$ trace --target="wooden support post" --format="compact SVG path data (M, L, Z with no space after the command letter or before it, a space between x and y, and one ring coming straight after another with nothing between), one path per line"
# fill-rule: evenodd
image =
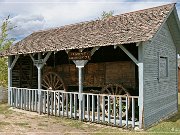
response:
M83 119L82 115L83 116L82 112L83 114L82 109L82 103L83 97L82 99L83 94L82 96L83 87L83 83L81 82L83 82L82 77L82 68L84 67L78 66L79 76L79 120L83 120Z
M38 60L35 60L34 57L30 54L29 54L35 66L37 67L38 71L38 95L39 99L38 97L39 101L38 99L39 114L41 114L42 110L42 98L41 83L41 70L44 65L50 56L52 52L48 52L44 59L41 59L41 53L38 53Z
M11 90L12 84L12 70L19 57L19 55L18 55L16 56L15 57L13 61L12 60L12 56L8 56L8 104L11 105L12 105L12 101L11 97L13 96L11 96L12 92Z
M12 72L11 68L12 56L8 56L8 104L11 105L12 105L12 101L11 96L12 98L11 94L12 94L10 86L11 88L12 86Z
M139 83L139 97L138 101L139 111L139 128L142 129L143 127L143 107L144 109L143 100L144 96L143 91L144 82L143 84L144 80L143 82L143 46L144 45L140 44L138 46L138 60L139 58L138 67Z
M41 98L42 100L41 96L42 98L41 93L41 72L42 64L38 63L37 64L36 66L38 70L38 91L39 103L38 101L39 105L38 103L39 110L39 114L41 114L41 113L42 109L41 111L42 105L42 103ZM40 62L41 57L41 53L38 53L38 59Z
M78 94L79 102L79 120L83 120L83 110L82 112L83 103L82 105L83 101L82 102L83 98L83 94L82 96L83 88L83 75L82 70L87 62L87 60L74 60L73 62L75 63L77 68L78 68L78 72L79 86L79 96Z

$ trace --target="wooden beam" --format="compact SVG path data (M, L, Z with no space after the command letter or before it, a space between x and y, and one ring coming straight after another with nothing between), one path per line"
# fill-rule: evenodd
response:
M31 55L33 54L29 54L29 55L33 62L33 64L35 60L33 56Z
M91 51L91 56L95 55L93 54L101 47L94 47Z
M50 56L52 52L48 52L43 61L43 63L42 68Z
M143 126L143 119L144 111L143 113L144 109L144 103L143 105L144 101L143 103L144 93L144 88L143 90L144 84L144 75L143 77L144 73L143 56L143 44L140 44L138 47L138 61L139 59L138 68L139 84L139 97L138 101L139 111L139 128L141 128L142 130Z
M12 87L12 72L11 68L12 56L8 56L8 104L11 105L12 105L12 101L11 97L13 96L11 96L12 92L10 87Z
M19 55L16 55L15 58L12 63L10 69L11 67L11 71L12 70L16 63L19 57Z
M126 48L122 45L117 45L129 56L136 65L138 65L138 61Z

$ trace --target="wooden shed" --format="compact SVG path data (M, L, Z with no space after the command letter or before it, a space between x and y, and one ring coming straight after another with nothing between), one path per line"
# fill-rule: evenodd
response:
M171 116L178 111L178 75L177 54L180 49L180 25L175 6L175 3L142 10L118 15L99 20L84 22L46 30L35 32L28 36L0 54L2 56L8 56L8 92L9 90L8 100L10 105L22 109L29 111L35 111L40 113L46 113L50 115L63 116L70 118L77 118L80 120L103 123L120 127L132 127L139 126L139 128L147 128L158 122Z

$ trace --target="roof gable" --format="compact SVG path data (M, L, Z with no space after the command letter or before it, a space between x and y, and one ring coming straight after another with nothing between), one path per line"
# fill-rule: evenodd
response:
M175 7L173 11L169 16L169 17L167 21L168 26L173 39L175 45L177 49L177 52L180 53L180 23L177 13L176 9Z
M174 7L174 4L169 4L161 6L133 12L123 14L110 17L105 19L82 23L72 25L68 25L63 27L41 31L33 33L14 45L9 49L3 52L1 55L12 55L32 53L41 52L55 51L71 49L75 49L93 47L99 46L114 45L121 44L134 43L142 41L146 41L152 38L158 30L167 17Z

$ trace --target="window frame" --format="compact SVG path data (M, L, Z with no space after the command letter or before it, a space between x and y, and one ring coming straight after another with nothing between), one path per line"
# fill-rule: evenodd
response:
M169 59L167 55L159 54L158 55L158 78L159 82L168 81L169 81ZM166 58L166 64L167 62L166 67L166 75L168 76L162 77L160 74L160 59L162 58Z

